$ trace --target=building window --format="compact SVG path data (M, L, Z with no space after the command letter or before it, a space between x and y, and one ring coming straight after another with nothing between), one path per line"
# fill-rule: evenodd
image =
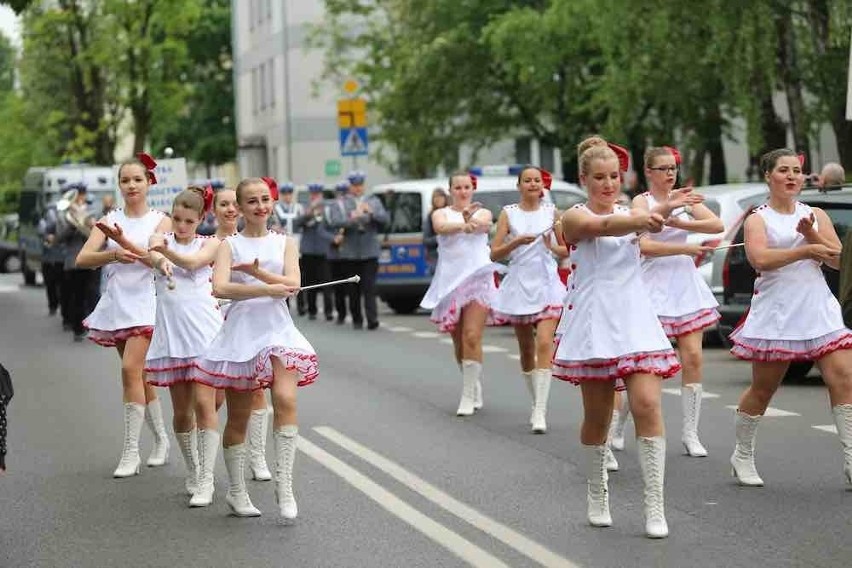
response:
M524 137L515 139L515 159L517 164L530 164L532 159L531 156L531 139L528 137Z
M275 107L276 97L275 67L275 62L274 58L269 60L269 77L270 93L269 98L270 106Z
M260 65L260 83L259 87L260 93L260 110L265 110L267 103L267 82L266 63Z
M554 161L555 150L551 145L541 142L540 145L540 161L539 166L544 169L551 172L555 171L555 159Z
M257 68L253 68L251 72L251 87L252 109L254 114L257 114L259 109L259 99L258 76L258 72Z

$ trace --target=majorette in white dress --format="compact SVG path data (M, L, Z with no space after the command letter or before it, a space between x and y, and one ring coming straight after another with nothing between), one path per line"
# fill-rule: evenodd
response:
M206 266L190 271L175 265L173 271L174 289L168 289L168 278L158 275L155 281L157 303L156 312L156 322L152 339L147 355L145 368L147 382L159 386L169 386L173 384L192 380L197 360L203 354L221 327L223 320L218 303L212 295L212 267ZM197 253L213 237L197 236L188 244L176 243L173 232L165 236L166 247L180 254L189 255Z
M642 257L643 277L651 302L668 337L674 338L713 326L721 318L717 310L718 304L713 294L696 267L692 258L686 255L672 255L656 257ZM663 243L683 244L687 241L688 231L665 225L661 232L648 234L647 238ZM659 202L647 191L644 195L647 201L649 209L653 209ZM680 213L681 218L688 219L687 213Z
M550 235L549 233L528 244L520 246L511 252L509 258L508 272L501 282L492 306L498 319L514 324L533 324L539 321L549 319L560 319L565 295L565 287L559 277L557 264L548 246ZM505 206L503 210L507 217L509 229L507 238L511 240L521 235L536 235L552 227L555 213L554 204L542 203L536 211L524 211L516 204Z
M498 323L491 308L496 292L494 272L505 270L502 266L491 261L487 234L480 233L437 235L438 249L438 261L436 270L429 287L419 307L433 311L429 319L436 324L442 332L452 332L460 319L462 310L468 303L475 302L489 309L486 325L494 325ZM448 206L438 211L450 223L464 223L463 214Z
M553 376L576 384L589 380L611 380L623 378L636 373L648 373L668 378L680 371L680 364L650 302L642 277L638 240L634 233L623 236L605 236L584 240L571 245L572 272L569 278L564 310L557 329L558 343L553 359ZM614 215L629 215L629 209L616 205ZM594 214L584 205L575 205L589 213Z
M763 361L789 361L817 359L836 350L852 348L852 334L844 324L840 305L827 285L819 262L808 259L795 262L778 269L761 272L755 280L750 309L745 319L730 336L734 345L730 352L741 359ZM770 248L791 249L805 244L804 236L796 230L799 220L812 214L812 208L797 201L794 214L781 214L765 204L755 209L754 214L761 215L766 227L767 244Z
M84 321L84 325L89 331L89 339L103 346L115 346L117 342L139 335L151 336L155 322L156 304L154 286L154 277L152 269L139 261L130 264L116 263L105 265L102 270L105 283L103 294L94 310ZM144 216L136 218L127 217L123 209L117 209L106 215L105 220L107 225L120 227L126 239L142 249L147 251L149 239L165 216L161 211L151 209ZM109 251L121 248L113 240L106 239L105 250Z
M248 391L270 386L274 379L271 358L277 357L287 370L295 370L299 376L298 386L306 386L318 377L318 363L314 349L294 325L284 298L259 297L250 299L232 301L227 309L221 329L198 362L194 380L218 388ZM249 238L239 234L224 239L223 244L231 247L233 264L251 264L257 258L261 268L276 274L283 274L286 236L272 231L262 237ZM261 286L262 282L243 272L231 271L231 282Z

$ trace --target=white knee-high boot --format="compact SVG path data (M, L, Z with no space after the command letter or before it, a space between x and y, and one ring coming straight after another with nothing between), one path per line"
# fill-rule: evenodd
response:
M754 444L757 428L762 416L752 416L737 410L735 427L736 431L736 443L734 452L731 457L732 473L737 479L740 485L749 486L763 486L764 482L757 473L754 458Z
M666 445L664 437L638 437L640 464L644 482L644 509L646 525L646 535L650 538L663 538L668 536L669 532L665 517L664 506L665 452Z
M531 398L531 413L529 421L531 426L533 422L533 416L532 414L535 410L536 399L535 380L536 377L535 370L531 371L522 371L521 374L524 381L526 385Z
M138 474L140 469L141 459L139 455L139 439L145 414L145 406L137 403L124 403L124 443L121 458L117 468L114 472L113 477L118 478L123 478L133 476Z
M703 388L700 383L683 385L681 390L682 398L683 419L682 430L682 442L688 455L694 457L705 457L708 455L707 451L700 441L697 432L701 408Z
M598 527L608 527L612 525L612 520L610 512L608 490L608 475L605 467L604 458L606 445L598 445L588 446L584 445L583 450L585 454L586 462L587 488L587 518L590 525Z
M190 432L174 432L187 468L187 474L185 482L186 492L191 496L195 494L198 488L199 461L197 443L197 429L193 428Z
M198 488L191 498L189 503L190 507L204 507L209 506L212 502L215 489L214 480L214 469L220 441L220 436L217 430L202 430L198 431L199 468L198 483Z
M170 445L169 439L163 418L162 408L159 398L147 403L145 415L145 420L154 436L154 448L146 463L149 467L166 465L167 464Z
M275 474L275 493L281 517L288 520L296 519L298 510L292 487L293 473L298 435L298 425L287 425L274 432L274 437L276 457Z
M614 409L613 416L610 427L609 440L609 444L611 448L618 451L622 451L625 447L625 428L630 415L629 404L626 394L622 393L620 408Z
M852 491L852 404L841 404L833 407L832 411L834 415L836 425L843 448L844 454L844 472L847 484L847 489Z
M473 405L475 411L481 410L484 406L483 393L483 387L482 382L484 378L484 370L480 364L477 377L474 386L474 401Z
M249 448L249 465L253 478L260 481L267 481L272 479L272 475L268 468L266 460L266 447L269 421L267 408L252 410L249 422L247 439Z
M457 416L471 416L474 412L475 385L481 371L481 363L470 360L464 360L462 363L462 368L463 388L461 398L457 412Z
M546 414L550 388L552 380L552 371L548 368L536 369L532 372L535 392L533 410L531 418L532 433L545 433L547 429L546 420Z
M245 481L245 471L246 445L243 443L224 448L223 453L229 478L229 488L225 499L231 509L233 515L243 517L261 516L261 512L253 505L248 494Z

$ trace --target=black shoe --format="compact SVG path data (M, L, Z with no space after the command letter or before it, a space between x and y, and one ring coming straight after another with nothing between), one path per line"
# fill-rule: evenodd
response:
M49 316L55 316L57 312L57 308L50 308L49 311Z
M309 314L308 319L313 321L317 319L317 315L315 314Z
M355 330L359 330L363 329L363 322L353 322L353 327Z
M85 332L79 334L75 333L74 336L73 341L76 342L83 342L86 337L86 336Z
M345 324L345 317L341 318L338 318L337 321L337 325L341 325Z
M63 322L62 327L63 327L63 331L71 331L73 330L73 326L71 323Z
M326 314L325 316L325 320L330 322L330 321L334 320L334 315L332 314Z
M379 326L379 322L377 321L373 322L368 322L367 327L368 330L374 330L378 328Z

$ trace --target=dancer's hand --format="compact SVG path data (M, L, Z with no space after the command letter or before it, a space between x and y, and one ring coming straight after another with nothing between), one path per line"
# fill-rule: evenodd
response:
M242 272L247 274L252 275L256 274L259 269L259 259L255 258L253 262L249 263L245 263L237 264L233 265L231 269L234 271Z
M165 253L167 249L167 244L164 235L160 234L153 234L150 240L149 247L149 251L161 253Z
M280 298L287 298L295 295L299 291L300 287L296 286L290 286L282 284L273 284L269 286L270 297Z
M464 222L466 223L470 222L473 216L478 210L482 208L482 204L479 202L473 202L463 209L462 212Z
M95 225L98 229L102 231L106 237L118 243L123 236L123 231L120 226L116 224L112 227L103 222L97 222Z
M513 244L517 243L517 246L521 246L530 244L535 241L538 237L538 235L532 235L526 234L528 235L519 235L514 239Z
M672 191L669 197L668 203L672 208L673 210L687 205L693 205L701 203L705 200L704 195L699 193L695 193L692 187L688 187L686 188L677 189Z
M141 257L132 252L122 248L119 248L114 250L114 261L124 264L131 264L137 261L141 260Z
M800 218L796 228L797 232L798 232L804 236L807 237L814 235L815 231L814 226L815 221L815 217L813 213L808 216Z
M837 261L839 258L841 253L840 249L836 249L822 244L809 244L811 245L806 245L811 259L819 262L828 263Z

